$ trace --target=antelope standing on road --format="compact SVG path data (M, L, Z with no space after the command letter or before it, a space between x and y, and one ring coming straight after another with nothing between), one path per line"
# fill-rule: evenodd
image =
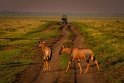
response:
M87 63L87 67L85 71L86 74L89 69L90 65L89 60L93 60L95 63L98 69L99 72L99 67L98 62L99 61L95 60L94 53L89 49L82 49L76 48L72 49L62 46L60 52L60 54L65 52L66 53L67 53L70 59L70 62L69 60L68 65L66 71L66 73L69 69L71 62L75 60L76 58L78 61L78 65L80 70L80 74L82 74L82 70L80 62L80 59L85 59Z
M52 53L52 49L51 51L50 47L48 47L45 41L40 42L42 41L39 42L39 47L41 47L43 55L43 72L50 71L49 61L51 60Z

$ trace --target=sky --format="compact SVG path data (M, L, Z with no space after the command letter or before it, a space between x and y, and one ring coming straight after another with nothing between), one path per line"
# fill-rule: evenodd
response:
M0 0L0 11L13 11L30 12L54 12L58 13L62 12L71 13L124 13L124 0Z

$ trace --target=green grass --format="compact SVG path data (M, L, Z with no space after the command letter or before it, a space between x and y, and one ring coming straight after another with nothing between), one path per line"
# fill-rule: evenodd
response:
M115 79L115 77L117 74L113 74L114 71L119 69L120 67L123 68L124 64L124 55L123 57L124 53L123 51L124 47L124 43L123 39L124 35L124 27L123 29L124 24L124 20L120 20L122 21L119 23L115 22L117 21L109 20L95 20L87 22L86 21L88 20L84 21L80 23L75 23L75 24L80 30L82 34L85 38L87 43L88 48L92 49L94 51L95 55L99 61L100 62L101 70L107 74L109 78L109 75L112 75L110 82L114 82L111 80ZM117 77L118 80L120 78L124 76L120 76L121 77ZM118 76L119 74L122 75L121 73L118 73ZM120 71L115 71L118 72ZM112 72L110 73L107 72Z
M3 61L7 62L11 61L11 58L16 55L20 55L21 51L20 49L12 49L8 50L4 50L0 51L0 56L1 54L0 58L0 62L4 62Z
M69 60L68 55L65 53L64 53L60 55L60 64L62 68L66 68Z
M1 22L0 27L0 33L2 33L2 35L0 35L0 38L11 38L9 39L0 39L0 83L12 83L15 79L17 74L24 70L26 68L31 64L36 62L35 58L34 60L33 57L35 55L37 55L37 47L36 47L38 44L40 39L42 39L47 40L51 38L58 37L60 36L59 29L60 31L60 27L57 25L53 26L53 29L48 30L44 31L46 29L54 23L50 22L43 22L39 19L23 18L24 19L18 18L11 19L6 18L2 18L0 22ZM22 39L15 39L17 38L24 38ZM11 39L12 38L14 39Z
M60 63L61 67L66 69L69 61L70 61L70 57L67 56L70 56L66 53L62 53L60 56ZM73 43L71 42L73 42L72 39L74 37L74 33L72 31L68 30L69 39L65 40L65 41L63 45L69 48L71 48L71 47Z

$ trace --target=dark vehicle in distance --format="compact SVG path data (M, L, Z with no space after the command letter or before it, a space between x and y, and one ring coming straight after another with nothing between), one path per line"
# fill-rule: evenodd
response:
M62 15L61 22L63 24L68 24L67 16L66 15Z

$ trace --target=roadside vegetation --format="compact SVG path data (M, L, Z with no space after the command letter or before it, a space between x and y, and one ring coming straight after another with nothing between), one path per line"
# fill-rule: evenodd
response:
M69 35L67 41L66 39L63 45L66 47L71 48L72 48L74 36L74 34L71 30L70 32L70 28L69 27L67 28L68 34ZM68 64L69 59L70 60L67 53L62 53L60 56L60 64L62 68L66 69Z
M46 17L0 17L0 83L12 83L15 79L20 73L21 72L29 66L36 63L38 59L33 56L39 56L38 53L38 49L37 47L40 39L47 40L53 38L60 37L60 30L61 26L59 25L52 25L58 23L54 22L47 22L44 20L50 21L55 20L53 21L58 21L58 17L55 17L55 19ZM122 83L122 80L124 80L124 51L123 53L124 45L124 19L122 18L79 18L81 19L70 18L74 25L77 26L80 32L85 39L86 46L91 49L92 49L94 53L100 64L101 73L107 83ZM66 69L69 59L67 58L67 54L63 53L60 57L60 66ZM71 31L67 34L69 34L69 39L65 41L65 46L70 47L72 46L72 40L74 37L74 35ZM54 26L52 28L48 29L50 26Z
M29 18L27 17L22 19L20 18L14 17L13 19L11 18L2 18L1 16L0 23L0 83L12 83L15 79L18 74L30 65L36 62L37 62L34 58L34 56L38 56L37 53L38 49L37 45L38 45L40 39L47 40L51 38L58 37L60 36L60 31L59 33L60 27L58 25L54 25L53 28L54 29L47 29L52 25L50 24L55 24L51 22L44 22L40 19L36 18Z
M95 55L98 59L100 63L101 71L103 72L106 79L105 80L110 83L116 83L114 82L121 83L123 79L124 82L124 79L124 47L124 19L115 18L108 19L110 18L102 18L96 19L91 18L93 19L88 19L82 20L79 22L74 23L76 27L77 25L82 35L83 36L84 36L87 43L88 48L92 49L94 51Z

